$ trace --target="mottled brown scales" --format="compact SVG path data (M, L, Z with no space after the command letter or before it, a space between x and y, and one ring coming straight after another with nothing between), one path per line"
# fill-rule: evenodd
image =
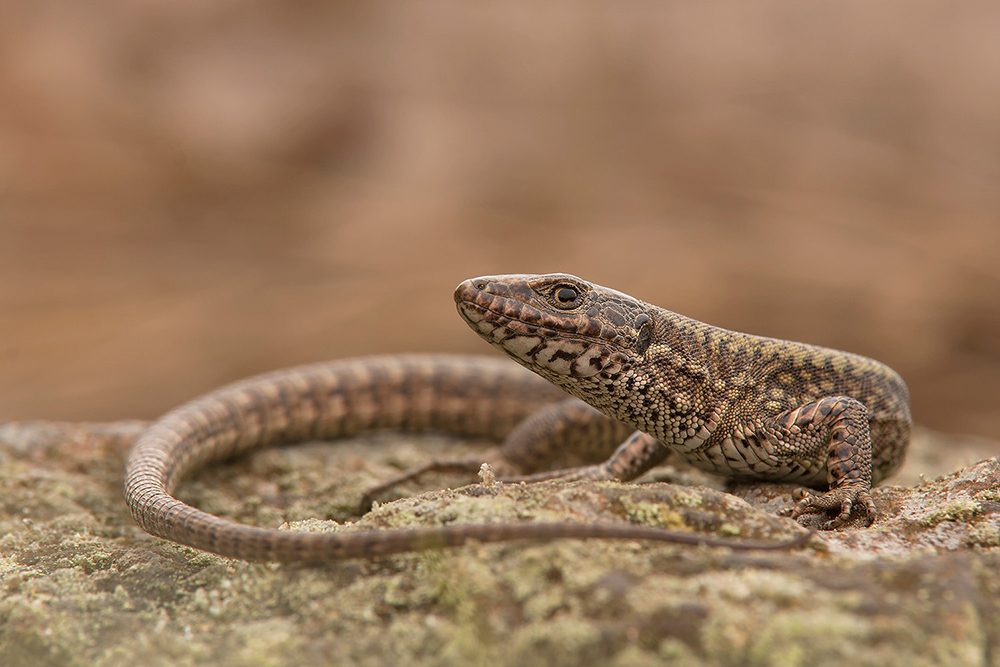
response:
M750 335L716 328L563 273L543 276L500 276L474 279L461 284L455 294L460 313L482 337L520 363L613 418L639 429L700 469L734 478L798 482L811 487L829 486L827 493L801 499L794 516L832 511L837 513L824 527L840 526L857 507L871 522L877 513L870 494L870 486L901 466L911 426L907 386L892 369L867 357L816 346ZM610 462L572 473L572 477L606 478L611 470L638 474L649 468L650 446L637 436L635 450L621 447Z
M409 530L355 531L322 534L272 530L238 524L216 517L175 499L171 493L182 478L202 466L256 448L297 441L337 438L375 429L436 430L497 439L524 432L514 428L541 407L565 401L565 394L544 380L504 360L452 355L403 355L347 360L280 371L227 386L168 413L140 436L128 460L124 494L133 518L147 532L179 543L223 555L251 560L318 562L381 555L464 544L471 539L483 542L569 538L633 539L730 546L734 548L786 548L802 542L803 538L784 543L737 542L626 524L532 523L447 526ZM595 425L606 432L621 432L621 428L608 429L607 420ZM542 435L546 429L529 426L528 430ZM521 445L513 438L514 451Z
M336 438L374 429L435 430L506 439L494 458L530 472L552 463L566 450L583 451L584 461L606 456L606 442L625 439L610 458L597 465L532 476L528 479L631 479L663 460L672 451L699 468L734 478L796 481L809 486L830 485L826 494L802 498L794 515L832 512L827 528L842 524L856 508L870 520L876 514L869 487L899 467L908 441L910 418L906 385L890 368L867 358L820 347L741 334L706 325L568 275L502 276L465 281L455 292L459 312L477 333L537 375L500 360L442 355L375 357L290 369L227 386L168 413L140 437L126 466L125 497L136 523L154 535L219 554L254 560L319 561L379 555L481 541L598 537L728 545L735 548L785 548L793 543L770 545L730 541L627 525L559 523L449 526L422 529L320 534L270 530L228 522L178 501L170 494L182 478L202 466L254 448L303 440ZM568 399L558 387L584 402Z

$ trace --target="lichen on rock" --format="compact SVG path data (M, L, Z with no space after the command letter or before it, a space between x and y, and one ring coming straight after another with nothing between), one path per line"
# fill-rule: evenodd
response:
M736 552L728 549L596 540L492 544L317 566L248 563L219 557L149 537L134 526L121 499L121 476L127 447L142 425L7 424L0 427L0 587L0 653L4 665L222 665L314 664L675 665L982 665L1000 635L998 566L1000 562L1000 460L987 459L931 480L875 489L881 517L874 526L827 532L802 549L786 552ZM776 512L791 505L788 489L774 484L732 488L741 498L705 485L599 483L462 485L461 477L439 477L426 484L455 487L385 503L363 518L351 515L360 489L421 457L468 453L467 443L442 438L381 435L334 444L312 444L264 451L202 472L178 491L184 500L241 521L293 530L353 530L483 521L624 521L741 539L783 539L799 529ZM923 431L915 444L934 447L935 435ZM651 478L677 476L668 469Z

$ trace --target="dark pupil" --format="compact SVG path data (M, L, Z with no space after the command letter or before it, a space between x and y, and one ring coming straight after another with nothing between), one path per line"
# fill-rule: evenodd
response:
M576 300L578 296L578 293L574 288L564 287L557 290L556 297L560 302L565 304L570 303Z

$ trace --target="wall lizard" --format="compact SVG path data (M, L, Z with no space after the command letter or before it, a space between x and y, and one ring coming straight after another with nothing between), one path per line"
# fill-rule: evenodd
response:
M900 465L910 426L906 386L891 369L863 357L796 343L760 338L710 327L568 275L508 276L467 280L455 292L458 310L474 330L537 375L501 360L453 355L388 356L328 363L280 371L227 386L168 413L140 436L128 459L125 498L136 522L151 534L219 554L253 560L320 561L380 555L480 541L573 538L643 539L747 548L789 548L809 535L784 543L735 541L622 524L534 523L448 526L419 529L319 534L264 529L224 520L178 501L171 494L182 477L207 464L255 448L296 441L341 437L373 429L438 430L508 439L503 455L553 449L552 433L579 416L584 436L602 427L606 435L638 427L606 463L537 476L570 479L633 478L674 451L698 467L735 477L796 480L815 487L829 474L830 492L801 499L795 516L832 510L838 513L825 527L840 525L858 504L870 520L875 514L869 486ZM560 387L617 421L610 422L555 388ZM528 416L548 404L541 418Z
M664 459L671 450L696 468L736 479L798 482L809 487L830 486L824 494L800 493L793 517L835 512L821 527L831 529L842 525L856 509L870 525L878 513L870 494L871 486L900 468L908 445L911 423L908 388L900 376L886 365L863 356L822 347L730 331L699 322L567 274L483 277L465 281L455 291L459 313L478 334L508 356L605 414L638 430L604 464L543 476L570 479L632 479Z

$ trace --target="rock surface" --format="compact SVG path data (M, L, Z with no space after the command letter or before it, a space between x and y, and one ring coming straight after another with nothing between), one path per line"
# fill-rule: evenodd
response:
M133 525L120 497L126 451L143 424L127 422L103 425L30 423L0 425L0 663L7 665L386 665L799 665L998 665L1000 633L1000 460L1000 443L917 431L907 466L891 485L875 490L882 517L873 526L826 533L795 552L749 552L630 542L579 541L486 545L314 567L253 564L221 558L149 537ZM622 520L738 538L782 539L801 529L774 513L790 506L787 489L777 486L732 488L740 497L720 491L718 481L666 466L648 477L675 483L467 486L386 503L360 520L351 512L367 486L425 458L466 452L469 444L435 437L377 435L330 445L319 443L263 451L205 471L181 486L181 499L238 521L301 530L336 530L349 520L366 527L514 520ZM463 484L461 478L442 476L424 481L424 488Z

